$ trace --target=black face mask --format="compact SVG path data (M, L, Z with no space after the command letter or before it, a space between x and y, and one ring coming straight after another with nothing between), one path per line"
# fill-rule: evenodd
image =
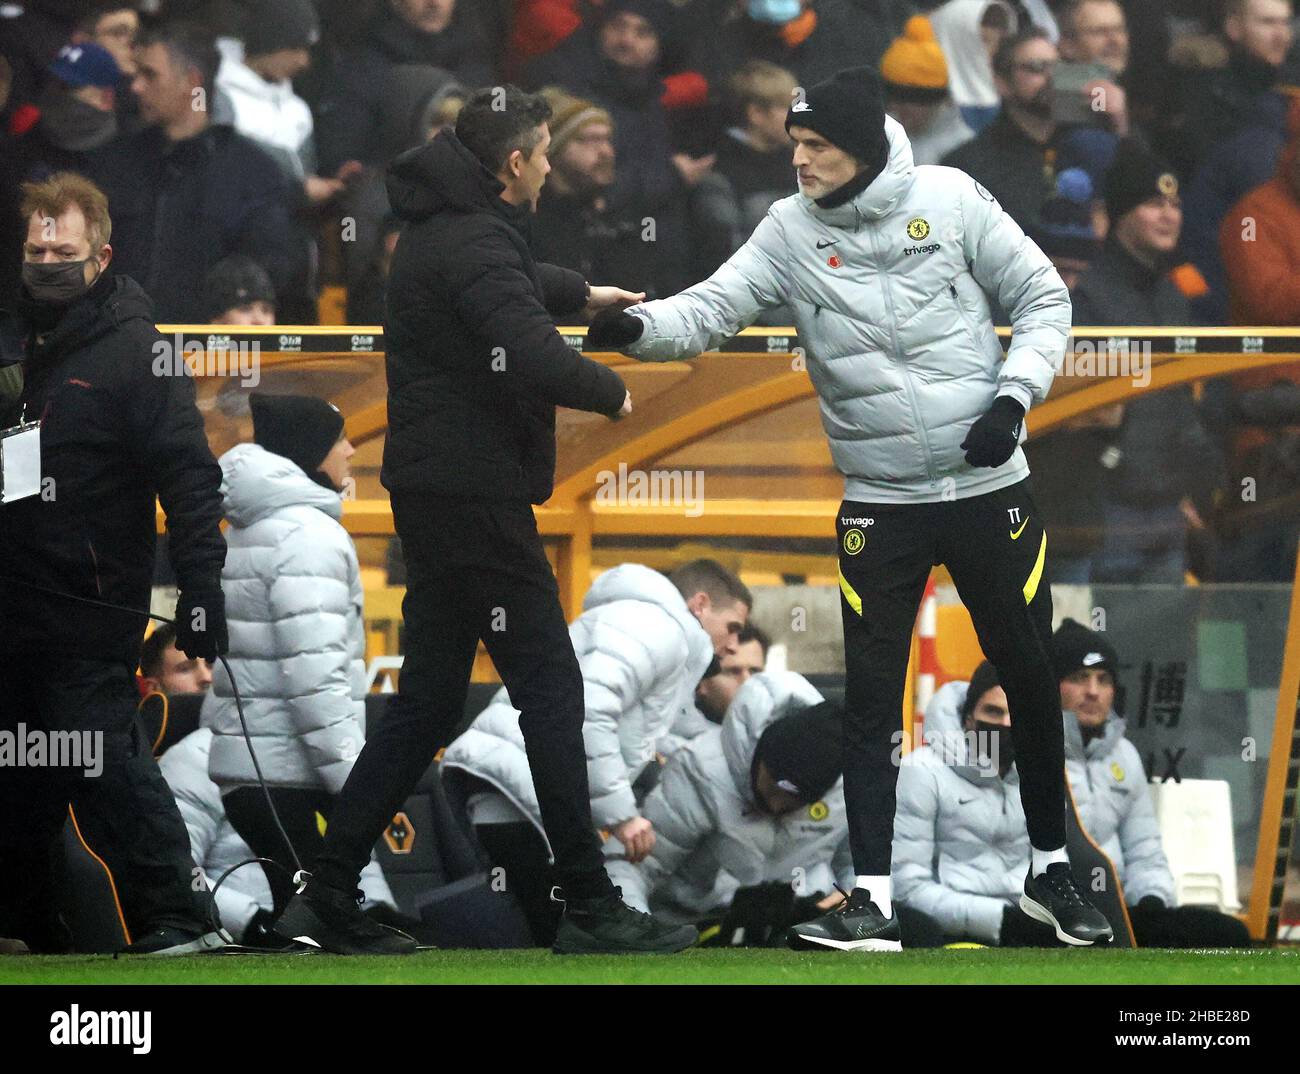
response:
M94 283L87 284L84 277L84 265L94 260L97 267L95 279L97 280L102 272L94 258L82 260L47 263L41 262L24 262L22 266L22 280L33 299L40 304L55 307L64 307L84 296Z
M992 752L996 747L996 757L1000 773L1005 774L1014 762L1014 748L1010 728L985 722L975 719L973 723L973 729L980 734L980 741L989 743L989 760L993 761Z
M117 119L114 112L104 112L85 102L64 94L52 95L42 106L41 128L54 146L69 152L84 152L101 147L117 134Z

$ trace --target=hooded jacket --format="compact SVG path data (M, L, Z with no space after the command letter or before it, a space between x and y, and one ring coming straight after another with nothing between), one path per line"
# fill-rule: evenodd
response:
M264 149L277 163L285 174L300 184L306 175L315 173L314 119L307 103L297 95L290 80L268 81L245 63L243 45L235 38L222 38L217 41L222 57L216 80L216 88L230 111L230 125Z
M1124 736L1125 722L1112 712L1101 733L1085 744L1077 717L1071 710L1064 713L1066 768L1074 800L1085 829L1116 866L1128 905L1135 905L1148 895L1158 897L1168 908L1175 905L1174 882L1165 854L1144 768L1136 746Z
M323 174L332 174L346 161L354 159L368 165L387 166L393 157L384 155L392 146L384 137L382 115L388 80L394 67L405 65L428 65L449 70L463 85L475 88L494 84L493 49L481 24L480 5L462 2L455 5L449 25L442 32L424 33L399 16L390 4L385 2L357 45L342 50L319 71L321 91L317 114L317 137Z
M584 726L592 817L596 827L606 828L638 815L632 783L654 756L656 742L667 732L713 659L713 644L671 581L658 572L637 564L624 564L602 574L587 592L582 613L569 629L583 677L586 710ZM467 730L445 750L443 770L460 770L490 783L543 830L518 715L503 687Z
M935 919L948 935L998 943L1004 909L1020 898L1031 852L1020 795L1018 772L1013 764L1004 778L970 753L962 728L961 709L969 684L950 681L936 692L925 712L926 745L907 755L899 769L892 860L894 899Z
M931 502L988 493L1025 479L1029 470L1021 449L999 468L974 468L966 464L960 442L1000 393L1014 397L1026 410L1046 396L1064 352L1070 326L1070 295L1049 260L979 184L957 169L915 165L902 125L886 117L889 156L882 174L847 203L827 210L800 193L776 202L746 244L707 280L673 297L628 308L646 322L642 337L626 351L641 360L669 362L712 348L753 322L762 310L784 302L791 308L836 467L846 476L845 498L871 502ZM991 320L989 294L1010 314L1015 333L1006 359Z
M738 887L801 878L803 893L828 892L836 880L847 889L852 887L853 873L841 778L820 801L774 817L757 805L751 775L758 740L772 723L824 700L806 679L793 672L770 672L754 675L737 693L720 728L696 737L671 758L660 781L643 804L642 814L653 823L658 838L650 855L637 866L622 860L607 863L607 870L630 905L678 920L697 920L720 906L727 905Z
M447 497L509 499L543 503L550 495L554 483L556 405L611 415L621 408L626 389L616 372L579 354L556 332L552 315L574 315L585 307L586 287L579 273L535 262L527 244L528 206L513 206L499 198L503 186L448 128L428 143L398 157L389 171L389 198L393 209L406 223L394 254L387 298L386 359L389 428L381 478L389 490L417 489Z
M272 786L317 789L338 794L364 741L365 670L362 590L357 558L351 539L339 522L343 505L338 494L314 482L296 463L254 444L240 444L221 456L223 506L230 521L229 552L223 577L230 642L229 661L236 673L249 731L266 781ZM242 731L228 674L221 664L213 669L213 686L204 704L202 722L214 732L209 774L224 789L257 783L257 777Z
M188 830L193 860L204 872L210 885L215 884L230 867L255 856L225 815L218 786L209 778L208 769L213 736L209 728L199 728L171 747L158 761ZM260 866L250 864L231 873L214 895L223 925L239 940L257 910L273 910L271 891ZM394 899L377 861L372 857L360 874L358 885L365 895L367 904L380 903L396 909Z
M136 665L146 622L143 615L62 601L20 582L147 612L155 559L156 505L160 500L167 519L170 558L182 592L216 589L227 547L221 533L220 470L212 456L195 401L194 379L167 367L155 373L165 342L153 326L153 305L135 280L109 270L50 327L37 327L41 309L29 303L0 330L0 349L18 349L24 371L20 401L0 413L0 429L16 423L23 404L29 421L40 417L43 494L0 505L0 634L9 650L56 652Z

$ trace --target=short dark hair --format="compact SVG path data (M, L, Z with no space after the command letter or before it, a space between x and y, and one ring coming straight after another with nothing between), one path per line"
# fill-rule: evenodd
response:
M163 669L165 651L175 642L176 630L174 624L164 623L158 626L145 640L142 646L139 664L141 670L146 677L158 677Z
M750 642L756 642L760 645L765 661L771 644L771 639L764 631L752 622L748 622L740 631L737 637L738 644L746 644Z
M1038 26L1030 26L1002 40L994 54L992 61L992 68L995 74L1005 79L1010 76L1015 60L1015 55L1022 46L1030 42L1040 40L1052 40L1046 30Z
M542 138L537 129L551 118L552 111L548 102L539 94L526 93L512 84L478 89L466 99L458 114L454 128L457 137L493 175L500 172L514 150L520 150L527 158Z
M728 604L739 602L752 609L753 599L751 592L737 576L714 560L701 557L675 569L670 573L669 578L684 598L688 599L698 592L705 592L713 603Z
M199 72L207 100L209 114L214 106L215 81L221 58L212 32L202 24L184 19L171 19L141 33L139 44L141 48L156 44L161 45L167 50L173 63L189 68L195 68Z

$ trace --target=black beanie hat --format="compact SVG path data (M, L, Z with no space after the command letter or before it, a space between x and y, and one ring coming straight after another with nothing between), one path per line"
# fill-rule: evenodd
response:
M879 75L872 67L863 66L839 71L829 79L807 89L803 99L793 102L784 125L788 133L791 126L801 126L815 131L837 147L869 165L878 162L887 152L883 88Z
M1072 619L1066 618L1052 637L1052 652L1054 668L1058 679L1062 679L1080 668L1101 668L1110 672L1114 677L1118 670L1118 656L1116 651L1101 634L1093 631Z
M979 664L973 673L961 709L963 719L969 717L978 702L988 690L1001 685L999 675L994 665L986 659Z
M207 320L211 322L232 309L258 301L265 301L274 309L276 301L274 286L265 268L255 260L245 255L234 255L217 262L205 275L202 285L202 297Z
M296 395L275 395L255 392L248 395L254 428L254 442L268 451L289 459L298 465L309 477L328 488L334 487L319 469L320 465L343 433L345 419L334 405L316 397Z
M1147 200L1164 196L1176 196L1180 190L1177 177L1166 163L1141 144L1130 139L1122 142L1104 180L1104 201L1112 226L1129 212Z
M842 774L843 709L837 702L824 701L774 721L760 735L751 765L751 780L756 775L758 763L762 761L779 787L808 803L816 802L830 790Z
M320 41L319 22L311 0L255 0L245 18L243 36L245 56L263 55L283 49L309 49Z

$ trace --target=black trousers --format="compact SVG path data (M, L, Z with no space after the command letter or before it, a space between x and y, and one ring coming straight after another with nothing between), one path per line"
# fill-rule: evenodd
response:
M83 839L111 870L126 924L134 939L162 926L200 932L216 927L216 910L192 860L187 829L136 718L139 697L129 665L42 653L0 653L0 732L30 741L31 732L93 734L99 756L93 767L68 765L32 767L0 763L0 935L40 934L53 911L52 866L62 844L59 836L72 804Z
M377 838L463 716L477 642L482 638L516 708L542 817L555 861L556 880L574 897L597 897L611 890L592 820L583 735L584 707L583 681L559 598L558 588L528 502L453 501L407 492L394 492L390 499L407 569L407 589L404 600L405 656L397 694L361 752L334 807L315 873L327 885L352 890Z
M261 865L272 893L275 915L281 913L293 892L292 874L294 857L277 827L261 787L239 787L222 796L222 803L232 826L258 857L268 858L284 867L283 869ZM269 792L280 820L304 869L311 873L323 842L316 816L319 812L328 823L334 799L324 791L305 789L271 787ZM219 878L209 877L213 884Z
M1064 745L1058 685L1050 657L1052 611L1050 589L1043 577L1047 539L1043 521L1032 500L1027 481L976 497L918 504L842 503L837 523L846 669L844 787L855 871L860 875L889 875L902 711L911 633L930 567L945 564L974 623L983 653L998 670L1008 701L1028 832L1032 845L1044 851L1065 846Z
M534 946L550 947L554 942L563 908L549 898L554 879L545 842L531 822L474 825L474 834L487 856L491 867L503 870L505 890L513 895L527 921Z

